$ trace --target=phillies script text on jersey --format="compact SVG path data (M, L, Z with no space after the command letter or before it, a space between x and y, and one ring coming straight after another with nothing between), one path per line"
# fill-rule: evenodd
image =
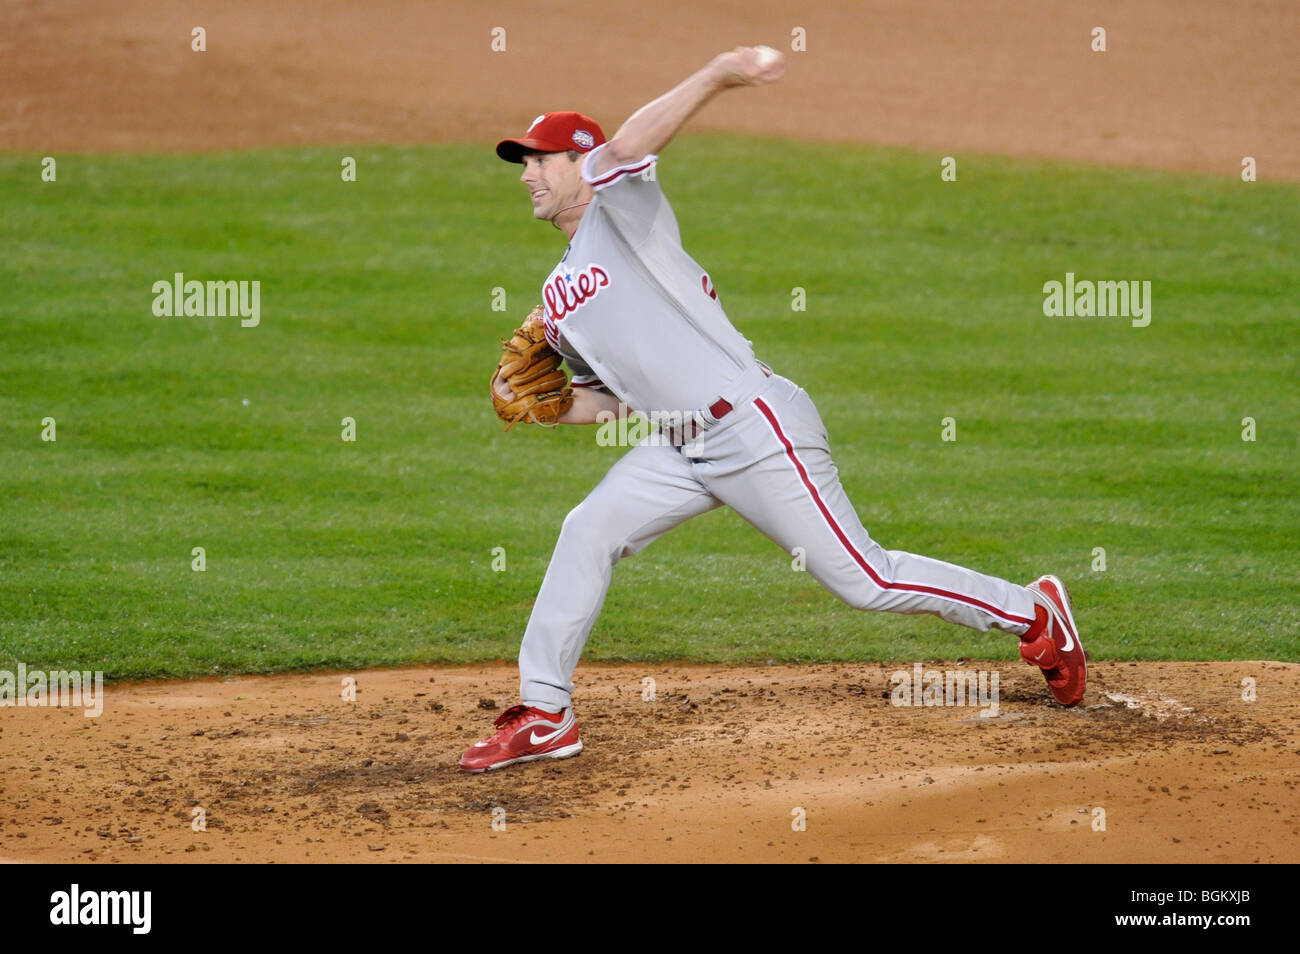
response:
M543 293L547 317L560 320L583 305L587 300L595 296L601 288L610 285L608 273L597 264L593 263L584 270L573 275L558 275L544 287Z

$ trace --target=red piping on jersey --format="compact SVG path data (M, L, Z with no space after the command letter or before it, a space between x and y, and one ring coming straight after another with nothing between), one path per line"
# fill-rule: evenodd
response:
M599 189L606 185L610 184L622 176L640 173L657 161L652 159L637 166L631 167L624 167L613 170L605 176L599 179L591 180L590 183L594 189Z
M837 538L875 585L880 589L924 593L971 605L1008 622L1029 625L1033 623L1033 619L1018 617L973 597L925 585L885 581L864 558L835 519L815 486L810 479L806 469L780 425L772 409L759 397L753 402L766 419L784 448L787 456L793 463L805 488Z

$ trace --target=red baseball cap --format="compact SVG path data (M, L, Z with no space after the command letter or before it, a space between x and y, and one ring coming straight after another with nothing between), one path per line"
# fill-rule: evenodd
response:
M495 148L499 157L510 162L523 163L522 154L525 150L534 150L542 152L559 152L574 150L585 153L604 143L606 138L599 125L592 119L579 113L570 111L545 113L535 118L522 138L501 140Z

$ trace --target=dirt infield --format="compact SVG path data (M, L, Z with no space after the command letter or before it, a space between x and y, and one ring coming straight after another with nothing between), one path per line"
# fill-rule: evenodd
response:
M1300 179L1300 134L1293 105L1300 86L1300 61L1290 51L1300 27L1300 7L1289 0L1178 0L1067 2L912 0L906 3L830 0L812 5L774 1L651 4L622 0L547 3L431 4L418 0L276 0L200 0L182 5L165 1L0 0L0 150L205 150L306 143L489 141L518 132L541 110L575 108L594 115L610 134L631 111L727 46L762 41L789 50L794 29L803 28L806 51L792 54L788 75L778 86L707 108L691 127L912 146L946 155L992 152L1238 174L1243 155L1258 159L1260 179ZM206 29L206 52L191 51L191 29ZM1106 52L1092 51L1092 29L1106 29ZM495 27L504 28L505 51L491 50Z
M469 776L456 768L457 757L516 696L517 673L507 665L358 672L356 702L343 701L341 674L242 678L110 687L97 719L71 708L7 709L0 732L0 859L15 861L177 862L278 861L601 861L1282 862L1300 857L1300 825L1294 812L1300 775L1300 665L1272 663L1094 664L1093 687L1079 710L1063 710L1048 702L1041 676L1024 665L964 663L962 670L991 668L999 674L999 707L991 718L969 708L893 706L890 665L727 667L580 666L576 707L587 749L577 758ZM1242 701L1242 679L1256 680L1257 701ZM194 808L203 808L206 831L193 831ZM646 676L655 679L655 700L643 700ZM932 663L925 669L954 670L957 664ZM806 830L793 830L801 809Z

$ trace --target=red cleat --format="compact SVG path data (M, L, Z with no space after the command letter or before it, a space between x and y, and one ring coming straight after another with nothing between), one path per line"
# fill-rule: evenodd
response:
M583 749L578 727L571 707L555 714L522 705L515 705L506 710L494 721L498 731L488 739L476 743L461 756L460 767L468 772L482 772L536 759L565 758L576 755Z
M1069 594L1064 584L1054 575L1045 575L1027 586L1038 604L1036 621L1021 638L1020 652L1025 661L1041 668L1051 691L1057 702L1066 707L1074 706L1083 699L1087 681L1086 659L1073 616Z

